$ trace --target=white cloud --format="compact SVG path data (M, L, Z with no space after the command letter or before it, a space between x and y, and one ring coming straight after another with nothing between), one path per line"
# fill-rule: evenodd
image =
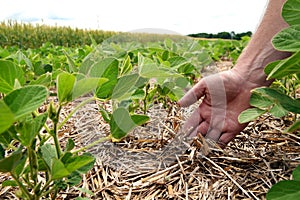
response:
M136 29L149 28L158 28L167 29L184 34L192 33L205 32L235 31L238 32L249 31L254 31L263 13L267 0L204 0L133 0L87 0L83 1L65 0L46 0L42 1L38 0L0 0L0 21L11 18L27 21L37 19L41 20L45 23L61 25L68 25L81 28L87 28L120 31L128 31Z

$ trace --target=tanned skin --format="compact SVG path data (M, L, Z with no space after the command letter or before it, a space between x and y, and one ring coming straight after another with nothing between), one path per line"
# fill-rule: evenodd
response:
M201 99L200 105L186 122L184 126L186 130L193 130L191 134L193 136L200 134L217 142L223 148L238 134L248 125L246 124L239 124L238 117L241 112L250 107L249 103L252 89L263 86L269 86L273 80L266 80L266 76L264 73L264 67L269 63L273 61L283 59L291 55L287 52L281 52L274 49L271 41L275 34L288 26L281 16L282 7L286 0L269 0L265 13L255 33L238 59L235 66L230 70L206 77L200 80L193 88L188 91L182 99L178 102L180 106L187 107Z

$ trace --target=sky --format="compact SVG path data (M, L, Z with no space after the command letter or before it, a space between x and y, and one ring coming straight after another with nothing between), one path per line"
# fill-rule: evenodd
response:
M170 0L75 0L0 0L0 21L14 20L36 24L42 24L62 26L68 26L87 29L95 29L111 31L131 32L132 31L149 32L150 29L153 32L162 32L177 33L183 35L194 33L216 33L224 31L239 33L249 31L255 31L260 21L266 7L268 0Z

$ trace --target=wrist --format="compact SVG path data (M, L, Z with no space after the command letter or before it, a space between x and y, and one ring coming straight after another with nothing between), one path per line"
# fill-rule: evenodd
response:
M245 84L252 89L258 87L266 86L270 86L272 84L273 80L274 79L268 80L267 81L267 77L265 73L264 72L264 67L258 66L249 66L245 65L241 66L237 64L233 69L231 69L233 73L240 77L243 81L243 84Z

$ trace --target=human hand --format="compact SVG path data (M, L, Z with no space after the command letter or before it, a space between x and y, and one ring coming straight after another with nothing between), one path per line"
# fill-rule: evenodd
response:
M185 123L183 129L186 130L192 130L190 136L196 136L199 132L208 139L211 139L219 144L219 146L223 148L241 131L245 128L247 124L240 124L238 121L238 117L241 112L250 107L249 101L251 94L251 90L259 85L246 81L236 70L229 70L205 77L198 82L193 88L186 93L184 97L179 100L179 106L186 107L196 102L200 99L203 98L200 104Z

